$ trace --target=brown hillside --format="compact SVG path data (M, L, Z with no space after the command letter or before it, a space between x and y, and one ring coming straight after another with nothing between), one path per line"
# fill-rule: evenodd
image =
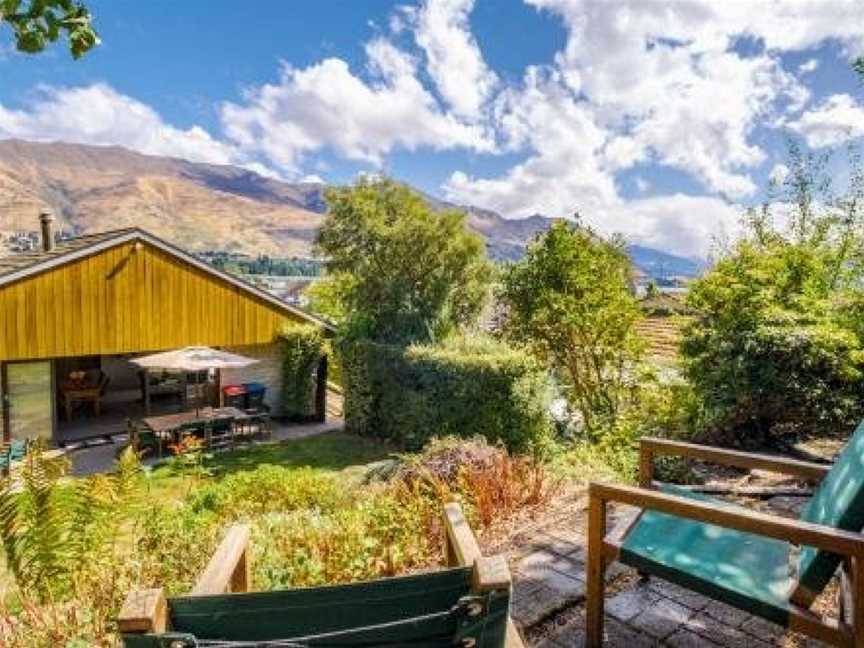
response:
M48 207L54 209L61 227L78 234L130 226L138 226L193 250L216 248L284 255L308 254L311 240L322 219L322 215L294 206L290 197L250 197L208 186L208 178L189 173L189 168L202 167L231 175L234 169L189 164L181 161L139 155L117 148L82 147L62 144L39 145L8 141L0 143L0 233L36 229L38 209Z

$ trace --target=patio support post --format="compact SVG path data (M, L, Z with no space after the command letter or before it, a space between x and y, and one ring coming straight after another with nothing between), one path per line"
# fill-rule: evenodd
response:
M318 366L316 378L315 411L315 421L322 423L326 421L326 405L327 387L328 365L328 359L325 354L321 359Z
M144 373L143 386L144 410L146 415L148 416L151 414L150 403L150 376L149 369L144 368Z

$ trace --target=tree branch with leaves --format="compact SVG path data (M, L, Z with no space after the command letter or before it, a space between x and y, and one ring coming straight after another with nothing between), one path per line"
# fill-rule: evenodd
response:
M55 42L65 35L71 55L77 59L99 44L99 37L92 24L92 17L86 5L78 0L0 0L0 24L6 23L12 28L17 49L22 52L30 54L41 52L50 44Z

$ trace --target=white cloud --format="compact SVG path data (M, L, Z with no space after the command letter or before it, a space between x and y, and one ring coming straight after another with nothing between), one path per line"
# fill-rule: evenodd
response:
M517 83L496 74L485 60L469 21L475 0L411 0L416 3L393 11L383 32L365 45L365 59L358 64L331 57L301 68L283 65L275 82L249 88L239 100L221 105L222 133L216 138L200 127L181 129L169 125L153 109L102 84L72 89L42 88L27 109L0 108L0 136L120 144L148 153L174 155L200 161L240 164L270 174L302 179L309 171L324 172L319 152L364 163L379 172L392 152L457 150L489 154L508 153L518 160L500 173L487 176L454 169L442 189L450 200L496 209L510 218L540 213L551 216L571 215L576 209L603 231L621 231L638 242L684 253L706 250L711 234L734 229L738 212L729 202L753 196L756 186L752 174L769 158L762 129L787 128L802 135L812 147L828 146L864 133L864 106L847 94L836 94L813 105L804 81L824 61L821 54L787 71L782 53L807 53L830 39L847 59L864 52L864 5L858 0L777 0L762 2L699 0L524 0L558 17L567 29L566 45L546 64L528 67ZM638 166L672 166L704 186L705 196L675 194L624 201L615 186L621 171ZM783 165L775 165L770 177L780 177ZM650 188L635 178L640 193ZM735 46L744 37L747 47Z
M672 250L706 249L712 230L734 230L738 212L725 199L746 199L757 190L750 173L767 159L767 152L753 139L756 126L779 127L799 113L810 100L810 91L782 65L781 51L805 51L831 38L843 44L847 54L864 51L863 6L856 0L715 3L711 0L674 0L663 4L641 0L525 0L530 4L561 16L568 30L567 42L545 74L546 84L532 83L539 71L527 71L523 88L508 88L496 103L496 125L509 147L526 149L526 159L497 177L471 177L462 171L451 174L443 189L452 200L469 200L498 209L512 217L538 212L559 216L570 214L576 206L588 206L583 215L608 220L607 227ZM677 168L700 181L707 191L720 197L672 195L628 202L621 199L608 179L634 164L659 164ZM521 103L546 105L545 112L562 114L563 126L544 127L544 119L527 120ZM764 43L764 49L734 47L740 37Z
M804 137L809 146L818 148L840 144L849 139L864 136L864 107L848 94L836 94L829 97L813 108L802 115L796 120L787 123L788 128Z
M635 179L636 188L640 193L644 193L648 191L651 187L651 183L647 180L641 177L642 176L637 176Z
M645 198L609 205L595 215L587 215L588 222L602 232L611 233L615 232L622 233L632 242L669 251L683 256L707 258L716 237L733 237L739 232L741 215L739 208L720 199L707 196L676 194Z
M815 58L812 58L798 66L798 72L801 74L805 74L813 72L819 67L819 60Z
M497 100L495 109L509 150L529 149L527 158L498 179L472 179L462 172L455 172L444 187L448 197L460 203L474 204L497 210L511 217L529 216L538 213L557 216L572 214L575 209L588 212L614 200L616 195L613 176L604 170L599 154L607 138L607 131L597 126L595 117L586 103L577 101L562 85L556 75L547 75L534 67L527 72L524 89L505 91Z
M88 86L73 88L58 88L41 85L26 109L14 110L0 105L0 138L18 138L39 141L61 141L97 145L120 145L148 154L177 157L199 162L246 165L250 161L234 147L213 138L207 131L197 126L184 130L169 125L150 107L128 96L121 94L106 84L99 83ZM259 165L258 170L268 171Z
M782 163L779 163L774 165L769 173L769 181L776 185L782 184L788 176L790 172L790 170L788 166Z
M756 188L747 171L762 162L765 153L748 140L757 122L770 116L782 101L799 107L807 98L806 89L770 54L746 57L730 49L733 33L745 33L747 24L724 19L710 2L682 1L661 5L640 0L600 2L579 2L563 0L528 0L561 15L569 30L566 48L555 59L568 88L586 98L606 125L619 134L606 153L616 169L651 158L696 176L709 190L735 197L749 196Z
M426 56L428 72L442 97L458 116L474 119L479 118L483 107L498 83L497 76L486 65L476 40L470 30L469 17L475 0L425 0L418 10L410 12L414 19L415 40Z
M222 109L222 120L227 136L245 151L262 154L273 163L295 174L299 172L304 156L328 148L342 157L381 165L384 156L395 149L414 150L423 147L435 150L460 148L490 152L494 146L481 127L465 123L441 110L433 96L423 86L416 76L416 60L385 39L376 39L367 44L366 50L371 78L368 82L355 75L344 60L329 58L303 69L284 66L278 83L247 90L243 104L226 103Z

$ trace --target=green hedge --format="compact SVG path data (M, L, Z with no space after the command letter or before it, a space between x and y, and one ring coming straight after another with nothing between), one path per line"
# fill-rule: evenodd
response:
M291 324L284 327L278 338L282 354L282 415L291 419L304 420L315 415L315 395L317 382L316 371L321 358L327 354L329 345L321 329L310 325Z
M363 341L341 341L339 348L343 370L346 429L360 434L389 439L408 449L420 449L432 437L453 436L470 437L481 435L493 442L502 441L510 450L521 451L542 447L550 437L549 403L551 398L551 386L546 372L528 353L488 339L469 339L451 342L441 346L417 345L404 348Z

